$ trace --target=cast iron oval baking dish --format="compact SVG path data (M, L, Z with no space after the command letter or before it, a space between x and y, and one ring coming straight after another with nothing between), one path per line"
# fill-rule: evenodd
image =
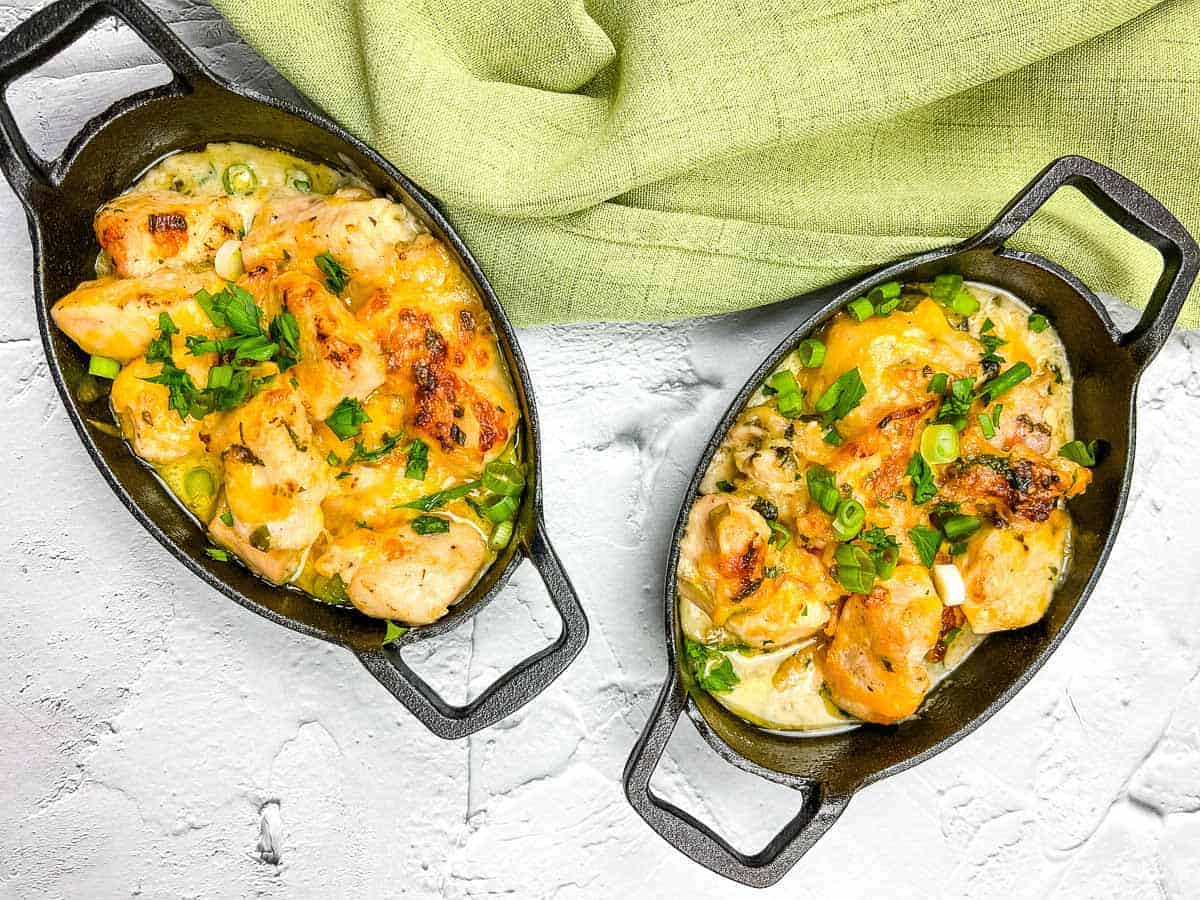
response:
M89 454L123 504L171 553L212 587L254 612L296 631L348 647L386 688L438 736L457 739L494 723L530 701L564 671L585 644L589 627L578 598L547 539L542 516L538 425L528 374L511 326L487 280L462 242L431 200L387 161L326 118L275 99L240 92L218 82L180 39L139 0L60 0L34 14L0 41L0 91L59 52L107 15L116 15L130 25L173 71L173 81L122 100L89 122L52 164L40 159L26 146L5 99L0 102L0 165L26 211L34 253L36 312L49 366L72 422ZM410 630L396 642L383 646L385 625L356 611L314 602L297 591L273 587L241 567L207 559L205 535L123 443L88 424L86 418L107 419L106 409L81 405L73 390L86 369L87 357L49 323L48 305L90 274L96 248L90 231L93 212L102 202L122 192L150 165L170 153L223 141L244 141L283 149L360 174L380 192L404 202L431 231L452 249L491 313L521 406L521 435L531 485L517 519L515 538L470 593L437 623ZM468 705L450 706L400 658L402 647L453 629L475 614L500 591L524 556L535 565L563 622L557 641L513 667Z
M666 634L670 674L649 721L627 763L624 778L627 799L649 825L675 847L711 870L747 885L766 887L778 881L833 824L858 789L930 758L979 726L1023 687L1063 639L1095 585L1116 536L1128 493L1133 460L1136 388L1141 374L1166 340L1200 268L1200 250L1185 229L1159 202L1118 173L1083 157L1065 157L1050 164L980 234L964 242L899 262L847 286L790 336L765 360L738 394L712 435L685 495L672 542L665 588ZM681 654L675 576L687 516L714 451L753 391L790 351L853 298L886 281L929 281L946 270L1011 291L1049 316L1064 342L1075 379L1074 418L1079 434L1104 438L1111 446L1094 471L1093 487L1068 503L1075 525L1074 563L1041 622L1023 629L993 634L927 698L917 716L896 726L865 725L849 732L819 737L789 737L750 726L693 685ZM1161 251L1165 268L1145 311L1132 331L1120 333L1093 292L1071 273L1038 255L1008 249L1003 244L1058 188L1073 185L1122 227ZM803 792L799 813L757 854L742 854L691 815L652 793L648 782L683 711L717 753L735 766Z

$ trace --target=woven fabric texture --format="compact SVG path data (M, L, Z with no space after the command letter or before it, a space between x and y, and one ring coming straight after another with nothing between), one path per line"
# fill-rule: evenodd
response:
M441 200L516 320L523 323L600 319L667 319L718 313L776 301L977 232L1046 162L1078 152L1116 168L1158 197L1191 229L1200 232L1200 0L1020 0L975 4L926 0L697 0L216 0L217 8L298 88ZM1011 242L1064 264L1097 289L1143 305L1162 266L1158 254L1111 224L1072 189L1065 189ZM1200 291L1183 314L1182 325L1200 327Z

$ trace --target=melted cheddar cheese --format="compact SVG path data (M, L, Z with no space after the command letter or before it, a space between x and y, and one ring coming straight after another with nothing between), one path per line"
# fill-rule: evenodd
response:
M110 386L111 411L132 452L153 466L174 494L205 526L216 548L210 555L231 554L271 583L295 585L322 601L352 604L367 615L417 626L437 620L470 589L508 541L523 482L517 445L519 406L490 315L452 253L403 205L330 167L270 149L230 142L172 156L155 165L130 191L104 204L96 213L97 275L54 304L53 321L86 352L121 368ZM507 476L488 482L491 467L504 463ZM267 349L243 357L242 340ZM226 302L252 314L225 314Z
M1041 619L1070 561L1071 521L1063 501L1087 489L1091 471L1058 453L1073 437L1071 378L1064 350L1054 331L1011 294L945 275L935 284L889 285L887 307L879 295L835 316L812 342L790 354L749 401L714 454L688 517L677 568L680 620L696 681L733 712L764 728L803 731L869 722L893 723L915 714L927 692L991 632L1027 626Z

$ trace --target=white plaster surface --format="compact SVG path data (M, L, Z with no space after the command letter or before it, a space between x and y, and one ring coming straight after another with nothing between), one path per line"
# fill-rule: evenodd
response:
M623 763L666 674L661 631L661 569L681 493L711 425L754 364L798 318L797 310L774 309L677 325L596 325L527 329L521 335L543 416L546 513L553 539L592 617L592 642L566 676L513 718L464 742L446 743L428 734L345 652L267 623L206 588L142 531L105 486L75 438L45 368L31 304L30 255L23 217L6 184L0 195L0 455L9 462L0 490L0 897L603 897L753 896L696 866L658 839L627 806L619 784ZM863 791L828 835L770 895L857 897L1200 897L1200 468L1200 338L1177 333L1144 379L1135 484L1125 525L1105 576L1069 639L1034 682L978 732L925 765ZM150 56L127 31L107 28L11 93L36 141L58 149L84 118L155 77ZM683 723L655 784L747 849L757 849L791 814L799 797L725 765ZM503 598L429 655L420 668L458 700L557 631L535 578L523 569ZM220 72L267 89L287 89L205 4L176 2L158 7ZM0 31L14 26L34 2L0 3Z

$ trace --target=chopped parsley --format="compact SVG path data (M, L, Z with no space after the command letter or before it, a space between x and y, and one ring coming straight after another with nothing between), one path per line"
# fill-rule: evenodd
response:
M344 397L326 419L325 423L341 441L359 435L362 424L372 421L366 413L357 399Z
M422 515L415 518L411 523L413 531L421 535L448 533L450 529L450 524L448 520L440 516Z
M1073 440L1063 445L1058 452L1059 456L1070 460L1084 467L1091 467L1096 465L1099 442L1094 440L1087 442L1079 440Z
M936 495L938 488L931 468L920 453L916 453L911 458L906 469L906 474L911 478L913 489L913 502L918 505L926 503Z
M476 480L451 488L440 491L394 507L395 508L409 508L424 511L428 511L442 507L447 503L464 497L481 486L482 481Z
M424 481L428 468L428 445L420 439L414 439L409 446L405 475L408 478L420 481Z
M932 567L942 540L942 534L940 530L923 526L916 526L908 530L908 535L914 546L922 562L927 568Z
M342 265L327 251L315 257L315 264L325 277L326 285L333 294L340 294L345 287L349 279L349 275Z
M281 371L285 371L301 361L302 355L299 346L299 329L296 320L292 314L286 310L282 310L271 322L269 330L269 335L278 348L276 355L276 361Z
M740 681L729 659L720 650L686 638L685 645L685 652L698 686L711 693L727 692L733 689Z
M402 439L402 434L390 435L384 433L380 446L374 449L367 449L364 442L360 440L356 440L352 451L345 461L345 465L349 466L358 463L376 462L389 454Z

